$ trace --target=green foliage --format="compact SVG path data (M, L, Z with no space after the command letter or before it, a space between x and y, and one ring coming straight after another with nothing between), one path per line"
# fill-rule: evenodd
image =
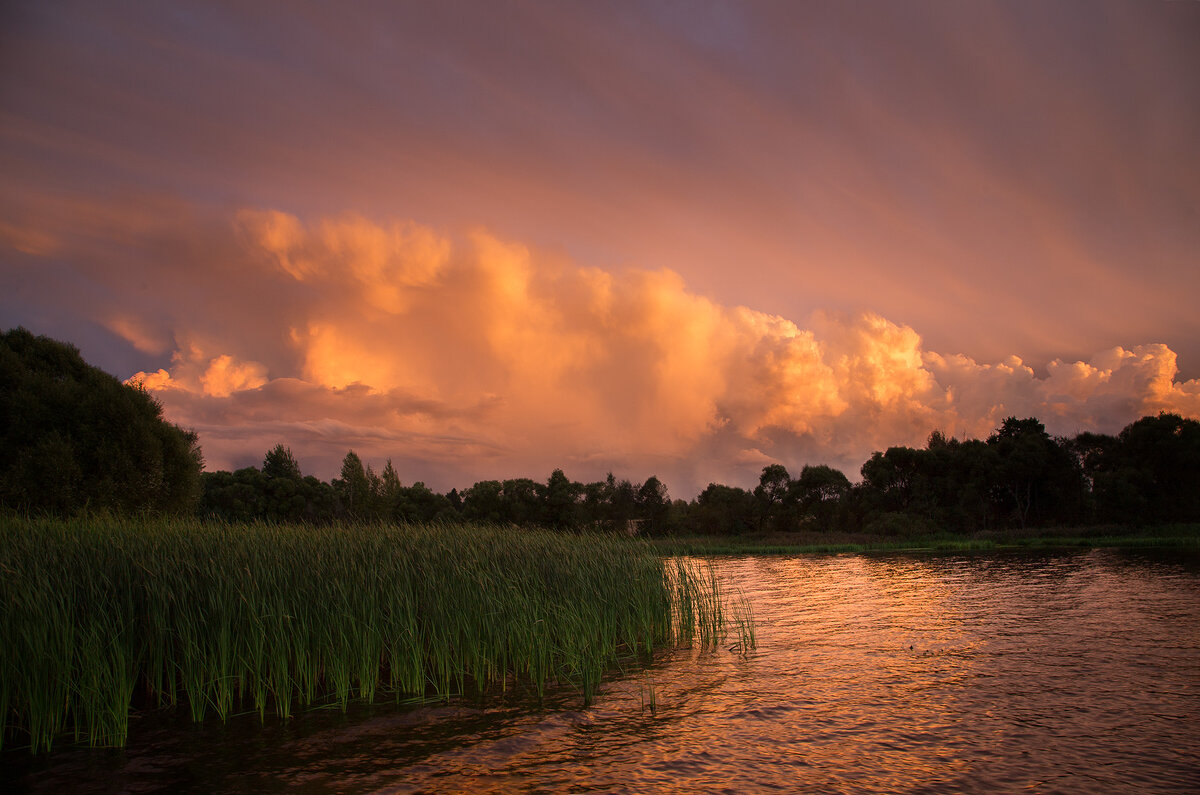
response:
M1074 450L1091 485L1096 515L1125 523L1200 522L1200 422L1173 414L1163 413L1155 417L1147 416L1129 425L1116 437L1097 434L1080 434L1074 441Z
M845 522L845 501L851 492L851 485L847 477L840 471L824 465L805 465L802 470L800 477L789 484L788 501L792 506L793 515L798 515L806 526L824 530L839 529Z
M688 522L690 531L699 533L739 535L752 531L755 526L755 499L751 493L739 488L711 483L699 496L689 511Z
M343 460L340 472L340 479L335 479L332 485L347 515L353 519L370 519L374 511L371 478L358 455L350 449Z
M655 476L650 476L637 491L636 504L639 516L643 523L643 533L649 535L662 535L672 530L671 502L667 487Z
M907 538L939 531L960 533L1111 522L1130 524L1200 521L1200 422L1168 414L1137 420L1116 437L1082 433L1074 439L1052 438L1038 419L1009 417L985 440L958 440L933 432L925 449L894 447L873 454L861 467L862 483L853 486L842 472L826 466L806 466L794 481L781 464L765 466L753 495L732 487L712 483L693 503L674 506L675 524L687 533L733 535L751 532L826 531L861 532L888 537Z
M1083 474L1078 462L1064 446L1052 439L1038 420L1032 418L1020 420L1010 416L986 442L996 452L997 458L993 473L993 496L1003 516L1023 528L1031 524L1041 526L1048 522L1071 523L1081 520L1084 500Z
M549 477L545 490L545 502L544 521L547 526L559 529L573 529L580 525L582 517L579 508L579 501L583 491L582 486L569 480L561 469L555 469Z
M114 377L86 364L75 347L18 328L0 335L0 505L23 512L47 512L64 516L87 509L126 513L149 510L182 513L193 510L199 496L202 459L196 435L163 420L161 406L142 388L124 385Z
M758 512L758 524L761 529L779 529L794 521L794 496L790 487L792 481L786 468L778 463L763 467L759 484L754 490L753 494Z
M589 701L604 671L623 658L675 643L713 645L724 635L724 607L713 576L681 561L666 561L646 544L608 535L570 535L473 525L296 525L101 519L43 520L9 517L0 519L0 704L5 726L38 752L67 730L80 742L121 745L126 738L130 701L185 707L195 721L247 709L287 716L299 706L373 698L441 697L521 684L542 693L555 681L576 686Z
M332 487L312 476L300 477L272 477L251 466L231 473L226 471L206 472L202 475L203 493L197 511L199 516L233 522L262 520L284 522L328 523L338 518L337 499Z
M289 448L280 443L265 455L261 471L266 478L277 478L289 480L301 480L302 476L299 464Z
M1156 523L1200 520L1200 423L1171 415L1140 419L1116 437L1084 433L1071 440L1051 437L1038 419L1008 417L988 439L959 441L934 431L924 449L894 447L875 453L861 466L862 482L854 486L841 471L825 465L806 465L794 480L782 464L766 465L753 492L713 483L692 502L670 500L666 486L653 475L640 485L611 475L592 483L573 482L558 468L542 483L529 478L480 481L460 493L438 494L419 482L404 487L390 458L379 476L351 450L332 485L299 476L299 466L283 444L266 454L262 473L252 468L232 473L206 473L201 515L236 520L332 522L337 520L421 522L459 519L570 531L599 530L647 535L708 534L736 536L757 532L859 532L904 537L934 529L958 534L1091 522ZM45 461L56 461L57 438L43 439ZM59 477L60 467L47 465L45 478Z

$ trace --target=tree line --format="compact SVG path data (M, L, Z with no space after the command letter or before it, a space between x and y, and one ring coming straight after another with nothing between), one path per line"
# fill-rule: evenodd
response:
M1137 420L1115 436L1087 432L1071 438L1050 436L1037 418L1009 418L985 440L958 440L934 431L924 448L894 447L873 454L861 467L861 481L853 484L842 471L823 465L807 465L794 479L782 464L765 466L754 489L711 483L693 501L671 500L665 485L655 476L641 484L613 478L590 483L573 482L558 468L543 482L527 478L481 481L464 490L438 494L419 482L402 486L390 459L378 475L351 450L344 459L339 477L327 484L303 475L289 448L279 445L267 453L262 467L204 474L200 514L224 519L422 521L451 518L565 529L599 528L651 534L743 534L756 532L835 531L904 535L939 530L951 532L1107 523L1132 525L1200 521L1200 422L1165 413Z
M742 530L750 526L777 530L834 529L894 536L933 530L968 532L979 530L1098 524L1142 525L1200 521L1200 422L1168 412L1133 421L1116 436L1087 432L1071 437L1051 437L1038 419L1009 417L986 439L961 441L933 431L924 448L894 447L873 454L861 467L861 482L853 484L841 473L826 467L805 467L794 481L781 465L766 466L754 492L731 496L725 487L709 486L724 503L740 498Z
M805 465L795 479L780 463L765 466L754 489L711 483L693 500L671 499L665 484L653 476L641 483L613 477L586 483L572 481L558 468L544 482L527 478L482 481L441 495L420 482L403 485L389 459L380 473L349 450L337 477L328 482L303 473L291 450L281 443L266 453L261 466L205 473L197 435L163 420L161 407L151 395L85 363L75 347L18 328L0 335L0 507L16 511L66 514L87 511L193 513L221 520L416 522L459 519L570 530L602 529L650 534L731 534L817 530L899 535L935 530L958 532L1080 524L1200 522L1200 422L1167 413L1141 418L1114 436L1089 432L1053 438L1038 419L1009 417L987 439L954 440L935 430L924 448L890 447L863 463L858 484L828 465Z
M638 485L609 475L602 481L583 483L569 480L560 468L553 471L545 482L524 478L479 481L467 489L440 494L420 482L403 486L390 459L378 474L351 449L343 460L339 476L326 483L312 476L304 476L291 450L280 443L265 455L262 466L202 474L203 491L197 509L201 516L233 521L257 520L324 522L342 520L373 522L424 522L452 519L516 525L534 525L563 530L594 528L614 530L644 529L664 533L671 504L665 487L655 476Z

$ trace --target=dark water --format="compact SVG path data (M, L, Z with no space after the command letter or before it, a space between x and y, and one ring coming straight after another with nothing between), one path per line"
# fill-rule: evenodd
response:
M748 655L724 647L711 653L677 652L609 681L591 708L569 693L557 694L541 707L513 698L491 705L359 706L348 715L322 711L261 727L256 716L194 727L154 716L139 721L125 750L60 749L40 761L5 751L0 786L15 790L58 791L573 792L839 792L1163 792L1200 791L1200 561L1102 550L1067 554L912 557L744 558L719 562L721 577L744 592L756 615L759 648Z

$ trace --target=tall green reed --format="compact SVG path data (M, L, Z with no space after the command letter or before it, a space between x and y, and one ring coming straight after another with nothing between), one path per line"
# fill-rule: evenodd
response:
M715 575L694 562L664 560L646 544L614 536L561 534L520 528L463 525L359 526L226 525L185 520L88 518L59 520L0 517L0 737L27 737L33 752L46 750L64 731L95 746L124 744L131 704L155 707L185 706L193 721L246 709L285 717L316 702L345 706L353 699L444 697L527 682L540 696L554 682L570 682L590 702L604 672L625 655L650 653L664 645L720 642L726 621Z

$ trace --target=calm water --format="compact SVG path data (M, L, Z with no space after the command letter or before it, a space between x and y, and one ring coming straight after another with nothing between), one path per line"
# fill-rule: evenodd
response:
M612 678L589 709L571 694L559 694L542 706L513 699L495 706L357 707L348 715L321 711L260 727L256 716L181 730L178 721L143 718L124 751L64 749L39 762L5 751L0 786L38 791L257 791L508 792L512 791L705 792L807 791L954 792L966 791L1149 792L1200 791L1200 567L1197 560L1104 551L1068 554L913 557L744 558L720 562L720 575L743 591L755 610L759 648L748 656L732 650L667 654L650 667Z

